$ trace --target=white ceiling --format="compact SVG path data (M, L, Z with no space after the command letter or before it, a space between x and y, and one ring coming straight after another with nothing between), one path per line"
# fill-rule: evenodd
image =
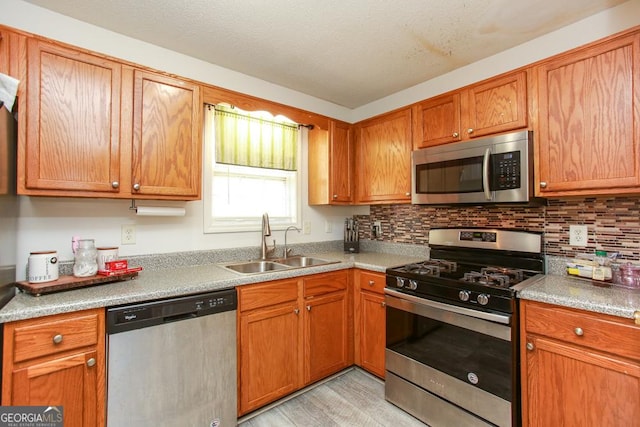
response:
M175 51L349 108L356 108L515 46L624 2L624 0L301 0L56 0L25 0L31 3L103 28Z

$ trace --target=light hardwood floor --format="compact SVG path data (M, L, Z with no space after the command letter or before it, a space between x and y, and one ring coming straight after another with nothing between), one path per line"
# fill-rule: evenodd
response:
M245 417L240 420L239 427L329 427L333 426L344 427L386 427L390 426L397 427L425 426L425 424L388 402L384 398L384 385L382 381L359 369L354 368L334 378L291 399L277 405L251 418Z

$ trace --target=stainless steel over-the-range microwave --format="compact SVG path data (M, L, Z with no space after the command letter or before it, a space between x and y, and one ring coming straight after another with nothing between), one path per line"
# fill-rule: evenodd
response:
M529 203L534 198L533 181L533 137L530 131L519 132L425 148L412 152L412 204L497 203Z

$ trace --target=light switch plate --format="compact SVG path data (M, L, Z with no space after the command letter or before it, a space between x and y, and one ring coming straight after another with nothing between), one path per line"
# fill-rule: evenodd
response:
M588 229L586 225L570 225L569 230L569 242L571 246L577 246L584 247L587 245L588 237Z

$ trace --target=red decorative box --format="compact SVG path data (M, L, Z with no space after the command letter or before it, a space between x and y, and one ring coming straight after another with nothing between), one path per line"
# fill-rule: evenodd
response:
M105 262L105 270L109 271L113 271L115 272L120 271L127 270L128 266L128 261L126 260L116 260L112 261L109 261Z

